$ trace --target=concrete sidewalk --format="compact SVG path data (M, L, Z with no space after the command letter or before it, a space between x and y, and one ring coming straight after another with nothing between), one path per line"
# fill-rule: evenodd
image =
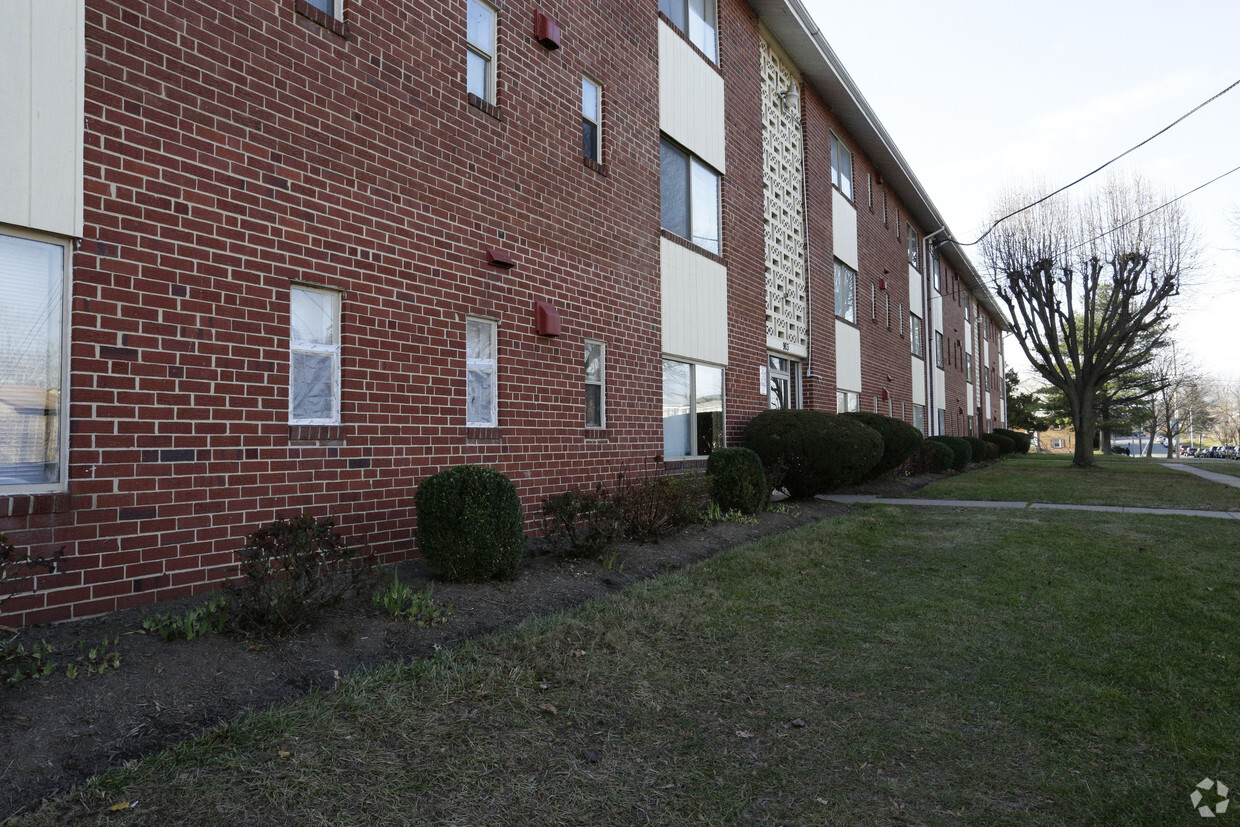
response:
M901 498L882 498L872 495L818 495L818 499L849 504L874 504L966 508L1090 511L1131 514L1179 515L1230 519L1240 521L1240 511L1207 511L1203 510L1124 507L1092 505L1038 503L1007 501L949 500ZM1212 476L1227 476L1216 474Z
M1190 473L1213 482L1230 486L1240 488L1240 477L1206 470L1195 467L1177 463L1173 463L1163 462L1162 465L1167 468Z

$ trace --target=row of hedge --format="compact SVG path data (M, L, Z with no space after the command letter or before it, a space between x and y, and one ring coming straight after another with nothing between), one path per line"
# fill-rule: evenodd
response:
M743 447L716 450L708 459L706 480L711 498L722 511L749 514L766 508L772 489L782 489L793 499L809 498L846 485L861 483L903 469L907 474L965 469L970 463L989 461L1014 452L1028 453L1031 436L1001 428L981 437L924 436L904 420L872 413L833 414L811 410L768 410L752 418L743 431ZM419 548L432 569L448 579L467 580L513 576L525 557L524 519L519 498L510 480L495 469L466 465L447 469L422 482L416 494ZM574 552L594 551L620 536L652 538L666 529L679 527L698 505L694 482L682 478L655 476L625 480L623 474L615 491L584 492L575 489L544 501L544 531Z

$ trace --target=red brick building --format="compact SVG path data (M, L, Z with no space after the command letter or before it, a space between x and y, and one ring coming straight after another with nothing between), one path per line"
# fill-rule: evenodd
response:
M542 497L630 470L696 466L768 405L875 410L912 421L928 433L975 433L1002 423L1002 317L973 267L947 244L945 223L797 0L612 0L608 2L305 0L33 0L19 2L0 56L0 105L10 117L0 136L0 508L0 529L21 547L64 552L63 569L5 605L9 625L74 618L214 588L229 574L242 537L275 517L303 512L334 516L343 531L392 560L414 553L413 490L430 473L465 461L495 466L515 481L531 516Z

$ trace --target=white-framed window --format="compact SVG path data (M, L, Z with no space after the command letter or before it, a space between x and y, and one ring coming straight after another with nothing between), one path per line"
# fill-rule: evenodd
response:
M68 243L54 238L0 230L0 331L0 494L49 492L63 489L67 478L68 432L67 424L68 368L67 318L70 251Z
M719 174L695 156L664 138L661 142L661 215L662 227L708 251L717 254L721 254L720 212L719 207Z
M851 201L853 197L852 176L853 172L852 161L852 153L834 133L830 133L830 144L832 183Z
M937 368L944 368L944 344L942 332L935 331L935 363Z
M663 359L663 415L664 457L669 458L709 455L713 450L724 446L723 399L723 369L716 366Z
M937 251L932 250L929 255L930 260L929 263L931 271L932 283L935 290L941 293L942 289L941 285L942 281L941 276L941 259Z
M497 348L497 325L495 321L475 318L466 318L466 426L471 427L498 427L497 403L498 391Z
M606 426L605 405L605 344L597 341L586 341L584 351L585 427L590 428L602 428Z
M583 156L597 163L601 163L601 107L602 89L600 85L587 76L582 77L582 148Z
M975 436L974 429L974 415L967 415L967 436L971 437Z
M660 0L659 9L679 30L685 33L691 43L695 46L714 63L718 63L717 28L717 7L716 0Z
M925 434L925 405L913 404L913 426Z
M965 364L966 380L969 384L974 382L973 374L973 358L971 353L965 352Z
M837 413L854 412L860 412L859 392L854 391L840 390L837 389Z
M290 290L290 399L289 420L291 424L340 424L341 384L340 292L294 284Z
M769 385L768 390L769 408L774 409L795 409L801 406L799 377L800 363L786 357L768 354L768 363Z
M467 0L467 91L488 102L494 102L495 98L496 9L481 0Z
M307 0L308 5L322 11L330 17L338 20L342 19L342 13L343 0Z
M918 316L914 314L910 314L910 342L912 354L920 358L924 358L923 329L922 319Z
M908 261L914 268L920 270L920 240L918 232L910 222L906 226L906 238Z
M965 303L964 308L965 321L970 322L973 315L973 301L972 297L968 297Z
M936 434L941 435L946 434L946 410L941 408L937 410L937 427Z
M835 311L837 316L849 322L856 323L856 283L857 273L837 259L834 262L835 288Z

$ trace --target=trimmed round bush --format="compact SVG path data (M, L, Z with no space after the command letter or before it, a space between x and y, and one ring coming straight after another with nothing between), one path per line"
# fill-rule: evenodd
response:
M985 441L987 448L987 453L986 457L988 461L994 461L999 459L1002 455L1002 451L999 445L988 438Z
M930 440L943 443L951 449L954 455L952 469L962 472L974 459L974 447L969 439L942 435L938 435L927 438ZM984 456L984 445L976 450L983 452L979 456Z
M1015 444L1015 452L1023 454L1027 454L1031 448L1032 442L1032 435L1028 433L1004 428L994 428L993 433L1005 436L1013 440Z
M965 439L969 442L972 449L973 456L972 461L980 463L997 457L991 457L986 440L978 437L966 437Z
M1014 453L1016 449L1016 444L1014 440L1007 436L996 432L992 432L984 435L984 439L997 445L1001 455L1006 455Z
M771 480L785 489L791 498L807 498L864 479L883 454L883 440L877 432L857 420L845 416L810 410L768 410L760 413L747 423L743 436L743 444L757 453Z
M931 472L942 473L951 469L955 461L955 452L944 442L936 440L924 440L922 450L929 454L925 464Z
M420 551L433 571L449 580L474 580L512 577L519 568L525 556L524 520L519 497L510 480L497 470L476 465L461 465L446 469L424 480L418 488L415 497L418 522L417 535Z
M770 491L760 456L751 449L742 447L717 449L709 455L706 470L711 498L724 511L737 510L747 515L764 509L769 498Z
M883 440L883 453L878 462L869 472L869 478L876 478L896 469L917 452L924 441L924 437L918 429L903 420L875 413L861 412L849 412L841 415L855 419L878 432Z

